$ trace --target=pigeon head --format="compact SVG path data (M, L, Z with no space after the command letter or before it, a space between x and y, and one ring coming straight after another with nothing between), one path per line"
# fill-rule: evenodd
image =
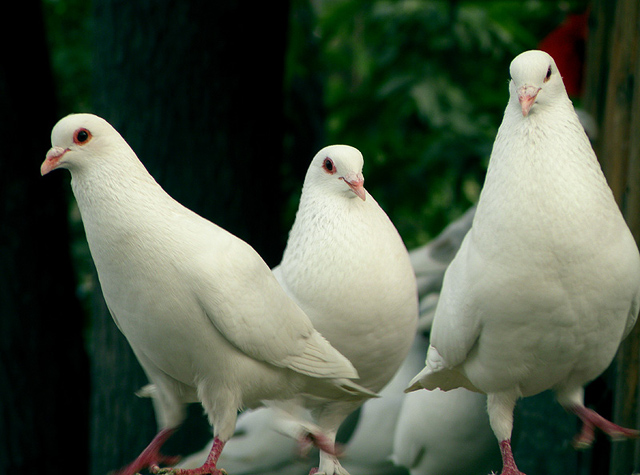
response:
M324 190L333 190L337 193L353 197L358 197L364 201L366 197L366 191L364 187L364 178L362 173L363 159L361 152L356 148L346 145L332 145L324 148L318 152L312 161L305 180L306 185L322 186Z
M107 148L120 146L124 145L128 150L128 145L116 130L106 120L91 114L72 114L63 118L54 126L51 136L52 148L48 151L46 158L41 167L41 174L45 175L56 168L66 168L73 172L84 167L88 164L99 162L106 154Z
M526 117L533 108L544 108L560 97L567 97L565 88L560 74L553 58L545 52L537 50L531 50L520 54L513 60L510 66L510 91L511 101L517 107L521 108L522 115Z

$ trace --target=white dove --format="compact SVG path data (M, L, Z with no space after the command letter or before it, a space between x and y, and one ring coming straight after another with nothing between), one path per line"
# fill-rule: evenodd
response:
M445 390L462 387L487 394L490 423L502 450L503 475L520 474L513 457L510 441L516 400L552 388L560 405L583 420L583 430L575 440L581 447L592 443L594 426L613 436L638 436L638 432L615 425L584 406L584 385L599 376L610 364L620 344L635 323L640 303L640 258L637 246L620 212L585 133L567 95L554 60L542 51L527 51L511 62L510 98L496 138L472 227L446 273L434 320L425 368L411 381L408 390L441 388Z
M353 424L353 431L344 443L344 456L339 459L341 464L351 475L406 475L405 469L394 466L391 460L395 427L403 400L418 393L406 395L402 392L408 380L422 368L425 348L421 348L421 352L418 358L411 357L411 364L407 365L407 358L394 377L379 393L380 397L367 400L362 406L356 420L352 422L350 416L342 425L340 431L348 424ZM237 475L301 475L308 472L312 466L308 457L301 458L296 440L284 434L278 428L283 416L277 408L264 407L241 413L238 417L236 432L226 445L219 462L230 473ZM181 460L177 467L194 467L202 465L206 459L213 441L209 441L206 447L201 451ZM305 420L311 421L305 410ZM473 396L481 396L474 393L468 393ZM483 408L483 414L486 419L486 412ZM491 441L495 444L495 440L492 435ZM427 390L420 393L428 394Z
M306 458L301 458L298 453L298 446L295 440L288 436L280 433L277 429L281 416L277 409L269 407L262 407L254 410L248 410L239 414L236 426L236 432L227 443L218 463L233 475L300 475L308 472L311 467L311 462ZM188 468L200 467L206 459L213 443L212 439L202 450L181 460L175 467Z
M345 145L331 145L320 150L311 162L304 181L299 206L280 265L273 271L281 285L311 319L315 328L354 364L359 374L358 383L376 393L390 381L406 357L414 338L417 324L418 304L415 275L402 239L386 214L363 187L363 155L355 148ZM332 441L342 421L364 401L326 402L306 398L305 405L312 409L313 418ZM321 449L318 473L329 475L347 474L335 456Z
M426 332L430 330L445 271L457 253L464 238L471 226L476 207L474 204L460 217L446 226L444 230L428 243L410 251L409 256L416 276L419 299L420 314L418 327L419 331Z
M407 473L402 469L390 466L392 454L399 465L410 467L414 475L436 473L445 466L455 469L442 447L453 450L465 450L465 457L458 457L459 467L475 466L484 469L483 460L493 458L483 453L487 430L497 452L497 445L488 423L485 396L463 390L441 393L422 391L405 395L401 393L408 380L422 368L428 340L418 334L408 355L394 377L380 392L380 398L368 400L361 408L353 432L345 443L345 456L340 459L341 464L351 475ZM227 443L218 463L237 474L271 474L285 471L298 475L304 472L304 465L296 454L296 441L276 431L280 412L272 408L261 408L239 414L236 433ZM430 242L408 252L416 277L421 310L437 300L445 270L453 258L470 227L475 210L474 205L459 218L450 224ZM188 468L203 465L213 441L210 441L203 450L181 461L177 466ZM444 427L453 420L461 421L458 432ZM430 330L430 323L423 328L418 330ZM473 441L464 435L473 434ZM400 420L396 428L396 422L400 413Z
M440 390L412 392L405 395L395 433L393 458L396 464L407 467L411 475L485 475L500 464L500 453L486 415L486 396L461 388L457 388L446 392Z
M456 255L465 236L471 227L476 208L474 204L460 217L446 226L436 237L427 243L409 252L410 259L416 275L418 292L421 298L431 293L439 293L442 286L442 282L445 270Z
M148 447L121 473L132 474L148 466L153 473L172 470L159 468L157 464L175 461L160 454L159 449L185 418L185 403L201 401L214 429L214 443L205 464L198 469L180 471L181 474L221 474L215 464L225 443L233 435L238 408L259 406L263 400L290 398L303 391L319 398L359 401L372 393L345 379L358 377L354 367L314 329L308 317L284 292L263 260L248 244L182 206L168 195L155 181L120 134L103 119L89 114L74 114L61 119L52 130L52 146L41 168L43 176L56 168L68 169L105 299L116 324L126 337L156 391L153 401L160 430Z
M342 466L352 475L406 475L406 469L395 465L392 461L394 436L401 408L404 400L408 396L402 392L407 382L422 366L425 348L421 343L418 359L414 355L415 350L414 345L396 373L386 386L379 393L380 397L367 400L360 409L353 432L345 443L344 455L340 460ZM353 415L346 420L341 429L350 421Z
M490 426L486 410L486 395L458 388L446 392L438 390L413 392L404 395L398 418L393 441L393 460L397 465L406 467L411 475L485 475L500 464L500 453ZM414 345L402 368L414 368L413 375L422 368L428 339L418 334Z

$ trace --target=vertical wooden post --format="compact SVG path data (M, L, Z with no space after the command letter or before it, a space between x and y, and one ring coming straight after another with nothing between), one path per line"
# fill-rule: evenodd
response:
M627 177L627 189L624 213L626 219L638 245L640 246L640 35L636 25L634 50L636 58L635 67L633 74L633 86L631 108L629 145L628 147L629 157ZM624 370L620 374L621 383L628 389L623 389L623 393L627 398L627 402L634 410L628 409L623 416L626 423L627 419L636 428L640 428L640 324L637 324L628 340L626 355L628 359L623 360ZM640 471L640 441L636 441L634 445L633 462L633 473ZM640 21L640 8L636 8L635 25Z
M595 148L610 186L637 242L640 242L640 35L637 25L640 20L640 0L613 1L605 0L593 0L592 5L592 17L588 49L585 106L599 124L599 133ZM615 422L624 426L637 428L639 415L638 402L640 391L640 326L637 325L621 346L615 361L615 376L613 418ZM640 468L640 443L632 441L613 443L610 464L610 475L629 475Z
M601 127L602 134L600 144L600 159L605 173L619 205L625 211L625 195L628 181L629 145L631 130L630 126L634 76L636 67L638 39L637 25L639 4L638 0L616 1L612 28L608 29L610 34L608 56L608 79L605 85L606 89L603 120Z

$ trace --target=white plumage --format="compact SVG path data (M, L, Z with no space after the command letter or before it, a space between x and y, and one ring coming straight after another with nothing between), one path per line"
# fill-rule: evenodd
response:
M305 475L312 467L308 457L300 457L296 440L278 431L278 426L281 416L275 408L264 407L243 412L239 415L234 436L228 441L218 461L231 475ZM194 468L199 467L205 462L214 441L210 440L202 450L189 456L179 462L175 467L186 468Z
M406 475L405 469L395 464L393 460L393 450L394 436L402 404L407 395L402 392L407 382L421 367L424 356L425 347L419 341L420 349L420 358L416 359L412 348L395 375L391 380L380 392L380 398L370 399L362 405L352 434L346 443L344 457L340 459L342 466L352 475ZM350 421L346 420L345 425Z
M394 443L394 460L396 464L407 467L411 475L485 475L500 466L500 453L487 416L485 395L458 388L445 392L440 390L411 392L405 395L397 425Z
M168 461L159 454L159 448L185 417L184 404L200 400L214 428L215 442L204 467L191 473L219 473L216 462L224 444L234 432L237 410L241 407L256 407L266 400L289 398L303 392L320 399L361 400L373 394L346 379L358 377L354 367L314 329L308 317L285 293L259 255L246 243L177 203L157 184L122 137L104 119L88 114L75 114L62 119L52 130L52 147L41 169L43 175L56 168L67 168L71 172L73 189L82 217L90 250L96 266L105 299L115 322L127 338L157 393L153 399L160 431L152 443L124 473L134 473L145 467Z
M393 442L396 423L403 400L410 395L405 395L402 391L410 377L414 375L422 366L425 348L421 346L420 357L407 358L392 380L379 392L380 398L369 399L363 404L354 422L350 416L342 426L353 425L352 432L344 446L344 454L340 459L340 465L352 475L406 475L406 471L392 463ZM284 418L276 408L268 407L244 412L238 418L236 433L227 443L218 463L234 475L303 475L309 472L315 462L312 456L301 457L296 440L284 434L280 429L280 425ZM204 449L181 461L177 466L187 468L198 467L205 461L213 441L210 441ZM299 416L310 422L312 417L305 411ZM482 412L486 419L486 412L483 408Z
M407 467L412 475L434 475L446 470L469 468L468 473L475 467L478 473L487 472L495 463L498 447L490 428L486 411L486 396L464 390L445 392L423 391L406 394L401 393L407 381L422 368L428 340L418 334L409 353L393 378L380 392L380 398L370 399L364 403L356 420L353 432L345 443L345 454L340 460L341 465L352 475L389 475L407 473L403 467ZM296 450L296 441L279 433L277 428L280 417L274 408L262 408L239 414L236 433L227 444L218 462L232 473L239 475L273 475L277 473L300 475L309 472L308 458L301 459ZM445 270L453 258L470 226L475 210L475 205L457 220L449 225L431 242L408 252L417 278L421 309L431 306L428 302L437 300ZM203 450L180 462L177 466L188 468L202 465L209 452L212 440ZM450 460L452 451L456 453L456 464ZM350 416L343 425L354 424ZM392 460L399 466L393 467Z
M407 468L412 475L485 475L500 465L500 453L487 416L485 395L459 388L445 392L438 390L413 392L404 395L399 413L393 441L393 460L396 464ZM424 353L429 341L421 336L417 336L413 347L403 367L414 368L414 375L423 365ZM375 401L368 401L365 405Z
M592 443L594 425L613 435L636 436L637 432L615 426L583 406L583 386L603 372L611 362L622 339L634 325L639 307L640 285L640 257L633 238L615 202L586 135L571 104L554 61L547 53L531 50L516 57L511 64L510 98L494 146L472 227L446 274L431 333L425 369L412 380L407 390L463 387L488 394L488 411L492 427L503 452L503 475L519 474L510 448L513 408L518 398L553 389L561 405L584 420L584 429L575 442L583 446Z
M359 374L359 384L377 393L388 383L401 365L413 341L417 323L418 307L415 277L405 246L397 231L385 213L363 187L363 157L357 149L343 144L323 148L312 160L304 181L299 207L281 263L273 272L287 292L309 316L315 328L353 363ZM311 409L314 419L322 430L333 440L342 421L365 400L346 402L326 403L307 398L304 403ZM347 473L334 456L321 450L318 473L338 475Z
M393 441L393 460L398 466L406 467L411 475L484 475L500 465L500 455L497 444L490 427L486 407L486 396L461 388L445 392L438 390L412 392L404 395L400 406ZM420 303L419 333L408 356L399 372L409 372L412 376L423 367L425 351L428 347L428 339L420 333L430 331L445 271L457 252L464 237L470 228L475 212L474 205L459 218L450 224L429 243L410 251L410 258L417 278ZM379 401L371 399L363 407Z
M451 223L437 236L431 241L409 252L410 259L416 276L418 292L420 303L420 315L418 329L423 332L430 331L445 271L457 253L464 238L470 228L475 212L475 205L467 210L463 215Z

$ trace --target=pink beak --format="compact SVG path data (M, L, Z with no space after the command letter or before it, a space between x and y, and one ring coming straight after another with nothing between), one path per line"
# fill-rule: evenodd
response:
M522 110L523 116L527 116L532 106L535 102L537 95L541 89L531 86L521 86L517 91L519 100Z
M60 160L63 156L63 155L69 150L61 147L52 147L48 152L44 161L41 166L41 175L43 176L53 170L57 168Z
M354 173L348 173L345 177L341 177L349 186L354 193L360 198L364 201L366 200L366 191L364 188L364 179L361 173L356 174Z

